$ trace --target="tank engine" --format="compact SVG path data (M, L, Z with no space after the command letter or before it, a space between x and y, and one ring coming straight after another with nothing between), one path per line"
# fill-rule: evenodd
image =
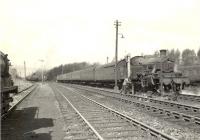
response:
M133 84L134 82L135 91L140 91L138 90L147 91L151 91L159 93L163 93L163 91L168 92L172 91L174 92L178 92L182 90L186 84L189 84L189 79L176 70L176 66L175 61L166 56L166 50L160 50L160 55L159 57L153 56L141 56L133 57L131 60L131 77Z
M9 73L9 65L10 65L8 57L7 59L7 54L5 54L0 51L0 61L1 77L0 83L1 85L0 89L1 95L1 108L2 114L6 113L8 111L9 107L9 103L13 101L12 97L10 97L11 92L12 93L16 93L18 92L18 88L17 86L13 86L13 82Z

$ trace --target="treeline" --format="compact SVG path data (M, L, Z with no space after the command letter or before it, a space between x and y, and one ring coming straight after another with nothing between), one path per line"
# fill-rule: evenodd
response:
M190 49L186 49L182 51L182 54L179 49L174 50L174 49L170 50L167 50L167 55L172 59L174 59L177 64L185 65L200 64L200 48L197 52L197 54L194 50ZM159 56L159 52L157 50L154 54L154 56Z
M57 67L55 67L51 69L48 71L47 70L46 77L47 75L47 80L55 80L58 74L59 75L63 73L67 73L78 70L84 69L93 65L86 62L81 62L79 63L73 63L69 64L61 65Z

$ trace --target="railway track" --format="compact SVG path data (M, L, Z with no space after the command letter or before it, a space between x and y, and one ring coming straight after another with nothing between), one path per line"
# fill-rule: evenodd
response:
M193 95L179 94L177 98L177 101L184 102L185 102L185 101L199 104L200 102L200 96ZM152 94L152 98L155 98L159 96L153 96ZM171 98L169 98L169 100L174 100ZM139 94L134 94L137 95Z
M112 91L108 91L103 89L96 89L96 88L71 85L73 87L78 88L82 90L86 90L90 92L101 94L101 95L117 99L118 100L128 103L133 104L139 107L144 109L150 113L159 117L173 121L178 124L183 125L184 125L191 128L198 129L200 128L200 108L182 104L174 102L167 101L155 99L133 95L126 95L117 93Z
M174 138L155 129L142 123L127 116L95 101L83 95L76 91L71 88L60 86L60 88L56 88L56 85L52 85L52 88L57 97L58 101L66 123L71 123L78 127L69 128L67 129L69 133L65 138L68 139L77 139L81 137L88 139L146 139L161 139L165 140L166 139L171 140L176 138ZM72 109L66 109L69 104Z
M15 104L11 105L11 106L8 111L9 112L5 112L7 113L1 115L1 120L6 119L11 112L14 111L17 106L27 97L34 91L35 91L35 90L37 87L37 85L32 85L18 92L18 94L21 94L22 96Z
M32 85L25 88L19 91L18 94L29 89L35 85L33 83Z
M183 100L189 101L196 102L200 103L200 96L190 95L186 95L182 94L178 96L178 99Z

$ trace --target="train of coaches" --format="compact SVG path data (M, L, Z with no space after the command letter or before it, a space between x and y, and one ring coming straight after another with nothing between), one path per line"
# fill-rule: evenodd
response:
M167 91L174 89L177 87L183 88L189 81L191 85L200 85L200 64L196 64L187 66L183 65L175 65L174 61L167 57L166 56L166 51L161 49L161 57L149 56L138 56L131 58L130 63L131 61L131 73L130 77L131 81L135 86L135 90L148 90L159 91L161 86ZM110 87L114 87L114 77L115 63L111 63L104 65L91 67L87 69L72 72L57 76L57 82L67 82L92 85L99 86ZM123 80L127 77L127 63L125 59L118 62L118 86L121 88ZM27 77L27 80L32 81L41 81L41 74L35 73ZM173 82L177 82L177 77L181 78L180 77L182 74L182 83L180 86L180 79L179 84L172 87ZM170 83L165 81L170 81L165 77L170 75L170 71L171 73L172 79ZM163 63L163 67L162 76L161 75L161 70L159 67L159 63ZM172 64L171 71L166 69ZM164 77L164 82L166 83L161 83L162 77ZM186 77L188 78L186 81Z
M121 89L123 82L125 78L129 78L133 87L134 91L150 91L160 93L163 91L166 93L171 91L178 92L182 90L185 86L189 84L189 78L183 74L183 72L178 71L174 60L170 59L166 54L166 50L160 50L160 56L156 57L157 56L136 56L129 59L123 59L118 62L117 67L117 77L118 85ZM98 66L90 67L90 68L72 72L60 75L57 76L57 81L64 83L71 83L82 84L102 86L108 86L114 87L115 79L115 63L109 63L109 64Z

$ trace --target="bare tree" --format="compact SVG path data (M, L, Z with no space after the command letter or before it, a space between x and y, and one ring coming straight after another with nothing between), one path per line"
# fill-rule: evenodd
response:
M196 55L196 54L194 50L186 49L182 52L182 58L184 65L190 65L195 63Z
M200 47L197 53L198 61L200 61Z
M159 51L155 51L154 54L155 57L159 57L160 54Z
M173 48L172 50L168 50L168 56L169 58L174 60L177 64L179 63L180 53L180 52L177 48L176 52Z

